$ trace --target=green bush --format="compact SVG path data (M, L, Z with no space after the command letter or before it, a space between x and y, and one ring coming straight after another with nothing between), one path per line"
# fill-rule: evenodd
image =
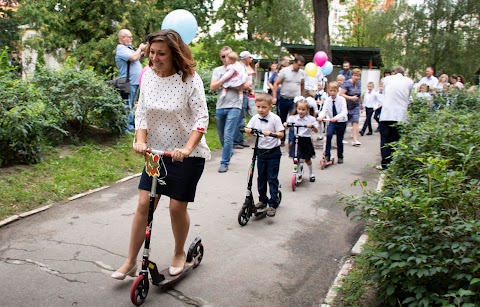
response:
M368 221L367 227L371 242L360 255L359 261L366 263L371 273L368 278L378 284L379 305L418 306L478 306L480 302L480 147L480 123L478 119L480 111L478 94L455 93L451 98L451 106L433 113L425 106L416 105L408 123L402 127L402 138L398 144L391 166L386 174L384 186L382 192L367 192L360 198L351 197L344 199L347 214Z
M35 163L41 160L42 152L45 142L46 134L52 131L56 131L60 134L66 133L56 124L56 119L46 100L45 92L42 89L18 79L16 75L8 71L0 69L0 166L12 163Z
M217 93L215 92L210 91L210 84L213 70L207 69L201 67L197 67L197 72L200 76L204 84L205 92L209 113L210 121L215 121L216 111Z
M33 82L39 87L48 89L48 102L52 108L56 110L56 115L62 128L71 133L70 137L80 136L85 128L92 125L116 133L121 133L127 128L127 117L124 106L124 102L119 95L117 91L107 84L102 78L95 74L93 70L87 69L78 71L72 64L67 63L63 68L57 71L48 70L43 68L37 68Z

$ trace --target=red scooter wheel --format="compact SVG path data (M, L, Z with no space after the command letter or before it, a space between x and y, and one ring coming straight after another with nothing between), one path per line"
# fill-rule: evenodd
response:
M135 279L135 281L132 286L130 295L131 297L131 301L134 305L138 306L142 304L145 300L148 294L149 286L149 282L142 273Z
M324 161L323 158L320 162L321 169L324 170L326 165L325 159Z
M292 187L292 191L295 191L296 189L296 174L293 174L292 177L291 183Z

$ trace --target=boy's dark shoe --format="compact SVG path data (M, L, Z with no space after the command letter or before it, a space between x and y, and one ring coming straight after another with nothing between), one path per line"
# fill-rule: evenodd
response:
M363 130L359 132L361 136L364 136L365 132Z
M344 162L343 158L338 158L338 164L343 164Z
M266 204L261 202L257 202L255 205L255 208L258 209L262 209L266 207L268 205Z
M369 132L365 135L372 135L374 133L371 132Z
M329 162L330 160L330 156L326 156L326 161Z
M274 217L276 213L276 208L270 207L268 207L266 214L269 217Z

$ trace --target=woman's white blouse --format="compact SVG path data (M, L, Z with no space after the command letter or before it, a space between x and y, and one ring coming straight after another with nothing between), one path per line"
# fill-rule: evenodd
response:
M191 136L192 130L202 132L204 135L207 131L209 119L207 106L203 83L199 75L195 72L194 76L188 77L184 83L182 80L182 75L178 73L168 77L158 77L153 70L148 70L144 75L142 79L138 104L135 114L135 129L147 129L147 146L151 148L167 151L171 151L175 148L183 148ZM204 136L203 135L200 142L190 155L192 157L201 157L206 159L210 159L211 155Z

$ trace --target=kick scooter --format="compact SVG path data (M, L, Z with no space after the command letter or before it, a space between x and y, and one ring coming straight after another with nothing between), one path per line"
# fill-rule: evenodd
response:
M179 274L174 276L169 275L168 268L159 272L156 264L149 260L150 248L150 243L153 217L155 206L157 183L165 184L164 177L160 178L160 169L164 167L163 160L163 156L170 157L172 153L148 148L146 156L146 171L149 176L153 177L150 194L149 205L148 220L146 230L144 247L141 270L138 277L135 280L131 288L130 296L133 304L139 306L144 302L148 294L149 288L149 271L151 276L152 284L164 288L183 278L187 272L199 265L202 260L204 249L200 238L198 237L193 241L188 250L186 261L183 271Z
M244 203L238 215L238 221L241 226L245 226L248 222L251 216L254 215L257 217L265 213L267 209L267 207L259 209L255 208L254 200L252 192L252 187L253 177L258 151L258 146L259 136L263 135L262 131L257 129L252 128L252 134L256 136L255 145L253 151L252 161L250 165L248 178L247 191ZM280 190L281 186L279 186L278 194L277 196L278 204L280 205L282 197L282 194ZM274 132L269 136L274 137L278 137Z
M303 178L304 170L304 159L299 159L298 156L298 139L299 141L298 130L301 126L302 127L306 128L308 126L304 125L297 125L293 123L287 123L287 127L291 127L295 128L295 148L293 160L294 165L291 183L292 189L292 191L295 191L298 184L302 182Z
M331 158L330 161L327 161L326 154L326 148L327 138L325 135L323 146L323 151L322 158L320 161L320 165L322 170L323 170L329 166L334 164L335 162L335 158ZM330 122L330 119L323 119L323 122L326 122L326 131L328 131L328 126Z

